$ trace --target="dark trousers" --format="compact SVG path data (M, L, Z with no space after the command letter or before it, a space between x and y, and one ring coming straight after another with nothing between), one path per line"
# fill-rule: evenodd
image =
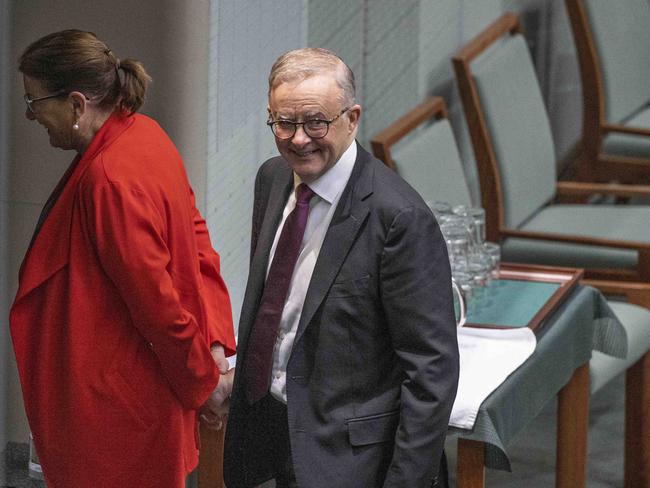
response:
M434 486L437 488L449 488L448 472L448 468L446 456L445 452L443 450L439 468L438 481L437 485Z
M274 443L273 456L272 454L275 473L276 488L298 488L292 463L290 441L288 429L287 407L284 403L274 398L269 394L260 401L260 407L262 408L267 419L267 426L269 430L269 438Z

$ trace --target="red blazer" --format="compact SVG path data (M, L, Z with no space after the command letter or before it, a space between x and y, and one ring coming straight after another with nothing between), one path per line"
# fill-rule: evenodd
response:
M235 348L230 301L220 274L219 256L212 249L206 225L197 209L180 155L166 134L154 121L140 114L122 118L114 115L101 128L78 163L25 258L20 273L19 288L10 315L11 331L28 419L49 488L180 488L198 460L196 409L204 403L218 381L218 374L208 345L222 343L230 356Z

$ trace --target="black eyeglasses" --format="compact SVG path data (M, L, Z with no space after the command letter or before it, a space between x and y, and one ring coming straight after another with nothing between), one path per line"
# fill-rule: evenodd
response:
M68 95L66 91L62 91L54 94L41 97L34 98L30 98L28 94L24 94L24 100L26 104L28 110L34 115L35 111L33 107L33 103L39 101L60 97L64 95Z
M305 133L312 139L317 139L324 138L328 133L330 124L334 122L342 115L352 107L348 107L343 109L340 113L331 119L311 119L303 122L299 122L288 120L268 120L267 124L271 129L275 137L284 140L291 139L295 135L298 126L302 126Z

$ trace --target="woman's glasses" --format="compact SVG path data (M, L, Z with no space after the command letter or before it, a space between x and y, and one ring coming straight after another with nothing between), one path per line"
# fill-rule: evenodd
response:
M24 100L26 104L28 111L35 115L35 111L33 105L36 102L54 98L60 97L68 93L64 91L63 91L50 95L44 96L42 97L32 98L27 94L24 95Z

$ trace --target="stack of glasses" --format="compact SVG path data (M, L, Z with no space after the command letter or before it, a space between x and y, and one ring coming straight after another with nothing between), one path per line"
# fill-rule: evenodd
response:
M453 278L463 292L468 303L474 297L479 298L484 292L493 277L497 277L500 263L500 245L485 241L485 212L483 208L460 205L452 207L447 202L426 202L433 212L439 224L447 246Z

